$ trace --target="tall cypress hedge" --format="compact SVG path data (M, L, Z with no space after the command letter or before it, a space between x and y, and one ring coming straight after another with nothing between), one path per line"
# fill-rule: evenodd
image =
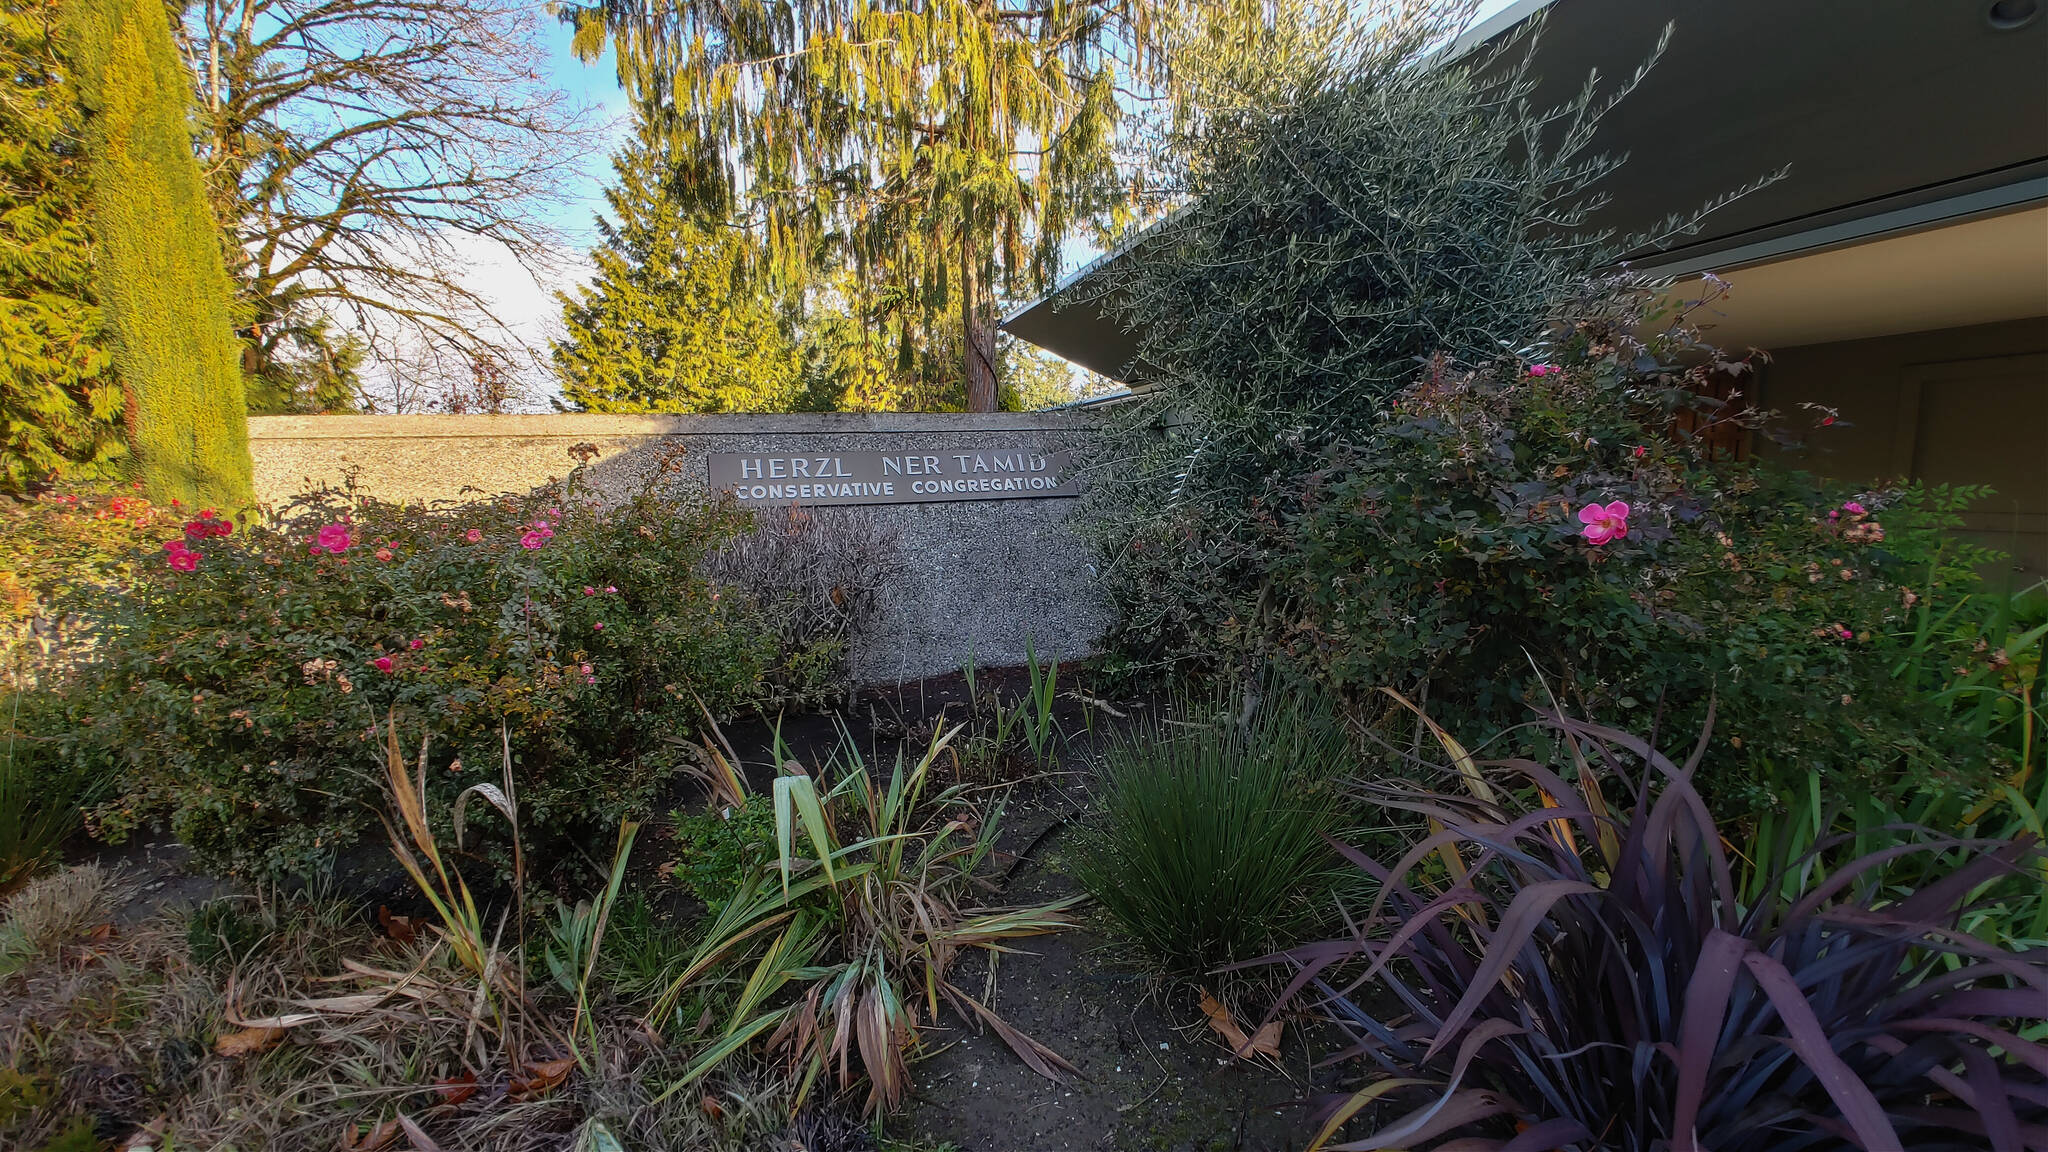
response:
M116 366L126 387L129 442L141 478L154 497L233 507L253 503L244 391L232 321L233 290L203 187L188 118L190 88L162 0L62 0L64 39L85 108L98 293L114 342Z

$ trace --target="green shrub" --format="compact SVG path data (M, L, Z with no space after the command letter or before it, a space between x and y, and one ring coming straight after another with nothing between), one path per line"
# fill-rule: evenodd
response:
M1629 336L1637 319L1624 298L1610 315L1591 310L1535 363L1512 357L1468 367L1439 361L1397 398L1395 412L1378 434L1332 448L1307 482L1256 510L1267 519L1276 585L1263 648L1355 694L1395 686L1468 731L1502 731L1557 698L1584 714L1647 730L1699 730L1712 701L1715 740L1702 769L1703 791L1729 815L1768 806L1778 789L1818 768L1833 786L1872 787L1935 770L1984 781L1989 763L1983 743L1949 739L1947 711L1897 668L1922 639L1914 624L1924 606L1972 591L1983 552L1955 544L1944 530L1975 491L1854 491L1768 465L1715 460L1706 437L1672 432L1681 415L1709 422L1721 415L1694 394L1712 369L1742 373L1748 366L1719 361L1686 368L1684 330L1642 346ZM1585 516L1625 507L1625 534L1608 540ZM1984 662L1932 639L1944 664Z
M63 0L56 10L62 43L85 112L83 142L89 170L94 286L125 393L129 448L139 475L154 495L242 506L252 501L243 376L234 319L235 287L225 268L223 238L210 208L191 136L192 80L166 15L153 0Z
M1196 44L1174 62L1201 104L1161 160L1190 203L1150 231L1131 257L1109 265L1101 303L1136 333L1147 395L1117 414L1086 506L1103 546L1104 583L1120 611L1110 639L1134 663L1196 673L1231 667L1235 652L1216 642L1219 627L1251 617L1272 575L1250 504L1275 486L1290 491L1332 444L1371 433L1425 357L1481 359L1530 340L1555 310L1632 241L1595 230L1587 219L1618 159L1589 151L1602 111L1631 87L1628 77L1594 77L1560 109L1531 105L1524 58L1529 39L1449 63L1437 57L1470 14L1459 0L1394 5L1283 5L1324 17L1306 43L1285 19L1236 39ZM1655 43L1617 46L1652 56Z
M775 858L776 849L774 809L768 797L750 794L740 806L675 816L673 827L679 851L674 876L682 886L706 905L708 915L714 918L721 913L745 880Z
M1075 840L1069 867L1082 885L1153 965L1173 976L1200 979L1222 965L1256 958L1304 939L1328 914L1342 864L1326 837L1346 830L1347 808L1338 785L1352 767L1344 733L1326 706L1272 701L1246 721L1200 716L1194 708L1177 709L1185 716L1117 738L1104 754L1094 808Z
M602 844L621 814L643 808L685 755L679 742L703 721L699 704L723 713L755 697L775 653L745 597L713 590L697 573L705 554L746 524L740 509L646 493L608 509L565 493L436 512L329 494L295 506L273 520L238 527L203 512L149 559L129 586L85 587L66 604L91 630L76 646L88 656L64 684L72 754L115 756L120 796L92 812L97 832L116 839L145 821L162 821L206 860L241 871L314 866L373 825L379 726L388 714L429 738L429 790L445 801L469 783L497 778L502 723L508 730L528 840Z

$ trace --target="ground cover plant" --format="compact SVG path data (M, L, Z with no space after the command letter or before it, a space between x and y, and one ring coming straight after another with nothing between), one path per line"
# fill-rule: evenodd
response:
M1216 970L1302 939L1331 923L1332 898L1348 872L1327 838L1350 832L1356 813L1342 786L1356 771L1348 736L1326 700L1253 693L1217 704L1184 699L1163 718L1112 737L1100 759L1092 809L1066 853L1070 869L1096 904L1157 970L1180 979L1214 983Z
M1451 765L1429 782L1368 785L1370 799L1429 819L1431 832L1391 861L1346 853L1381 889L1347 937L1290 950L1287 1000L1318 1005L1349 1033L1376 1075L1330 1110L1312 1146L1609 1149L2032 1148L2048 1116L2048 972L2040 954L1987 945L1959 928L1987 887L2033 867L2035 840L1902 837L1811 882L1765 885L1754 901L1741 900L1721 831L1691 780L1706 738L1679 764L1632 736L1553 713L1543 723L1556 739L1554 759L1481 763L1446 735ZM1948 862L1914 888L1888 892L1875 879L1886 864L1921 854ZM1364 1135L1341 1138L1348 1122L1385 1101Z

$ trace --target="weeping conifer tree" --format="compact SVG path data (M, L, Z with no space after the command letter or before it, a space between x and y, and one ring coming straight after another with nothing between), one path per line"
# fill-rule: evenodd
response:
M159 0L60 0L61 31L86 114L85 139L90 171L89 217L96 237L96 286L124 386L129 444L139 475L153 497L233 507L252 503L244 389L232 325L232 286L226 274L219 233L209 209L188 122L189 79L174 45L169 15Z

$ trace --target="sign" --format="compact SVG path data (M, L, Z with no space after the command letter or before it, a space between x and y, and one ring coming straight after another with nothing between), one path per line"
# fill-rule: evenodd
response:
M710 484L749 505L781 505L796 503L811 506L966 501L1079 496L1079 483L1072 473L1070 454L1017 447L967 449L819 452L800 455L787 451L707 454Z

